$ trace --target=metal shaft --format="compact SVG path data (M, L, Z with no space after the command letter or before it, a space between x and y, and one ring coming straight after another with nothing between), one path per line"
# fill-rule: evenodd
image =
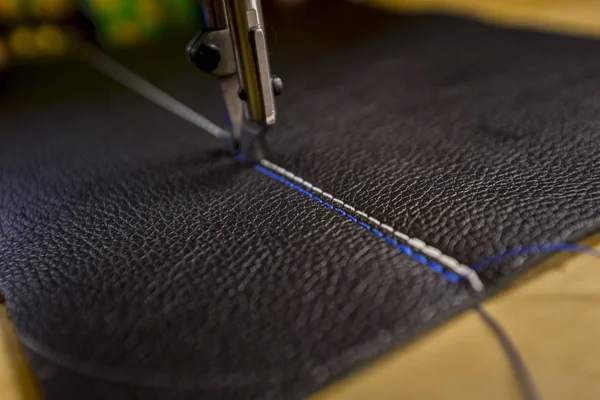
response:
M204 9L205 14L205 18L206 28L209 29L219 30L228 28L227 15L223 1L224 0L204 0L202 4Z
M248 18L249 17L248 10L253 8L260 11L260 2L251 0L225 0L227 4L228 19L234 45L235 55L238 67L238 76L244 99L247 105L248 117L255 121L263 121L265 117L257 74L257 70L254 59L255 57L251 40L251 29Z

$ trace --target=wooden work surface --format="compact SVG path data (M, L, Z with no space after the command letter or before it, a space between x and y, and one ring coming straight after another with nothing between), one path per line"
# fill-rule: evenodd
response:
M507 291L485 302L484 306L506 330L521 353L545 400L573 399L582 400L598 400L600 396L600 259L589 255L558 254L549 259ZM521 399L513 373L497 339L474 311L469 311L409 345L393 353L315 396L314 400L400 399L427 399L500 400ZM582 243L600 249L600 234Z
M535 379L545 400L574 399L583 400L600 398L600 291L600 259L584 254L558 254L549 259L507 291L487 301L484 306L505 328L521 352ZM470 311L395 352L313 396L313 400L420 399L507 400L520 398L516 383L506 358L496 339L475 313ZM35 383L22 356L18 341L6 316L5 308L0 310L0 400L31 400L40 398L35 388ZM582 243L600 249L600 234Z

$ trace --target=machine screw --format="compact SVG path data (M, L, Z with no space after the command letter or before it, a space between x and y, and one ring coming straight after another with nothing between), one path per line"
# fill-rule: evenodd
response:
M272 84L274 95L278 96L279 95L282 93L283 89L283 83L281 79L276 75L272 75Z
M189 53L190 59L198 68L204 71L209 72L213 71L218 67L221 60L221 55L219 50L216 46L211 44L199 43L198 45L193 47Z

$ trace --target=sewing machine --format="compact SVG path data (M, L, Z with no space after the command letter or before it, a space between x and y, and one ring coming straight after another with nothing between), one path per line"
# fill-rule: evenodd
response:
M187 47L187 53L190 61L198 68L219 78L230 122L230 135L224 144L227 150L243 161L255 161L264 157L266 151L265 134L270 127L275 124L276 118L275 96L282 92L282 80L270 72L269 58L261 4L260 0L204 0L202 4L205 23L205 28L193 37Z

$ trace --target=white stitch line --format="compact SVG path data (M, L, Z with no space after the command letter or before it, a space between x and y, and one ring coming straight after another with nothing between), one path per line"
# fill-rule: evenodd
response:
M378 226L382 225L381 224L380 221L369 216L368 219L369 221Z
M385 224L381 224L381 228L384 229L389 232L392 233L394 232L394 229L390 226Z
M458 275L468 280L472 288L476 291L483 291L485 288L477 273L472 269L460 263L455 259L442 253L439 249L433 247L416 238L411 238L405 234L395 230L390 226L382 223L376 219L371 217L327 193L290 172L267 160L263 159L259 163L265 167L283 175L330 200L341 205L352 212L375 225L393 234L405 242L419 252L434 259Z
M359 216L365 219L369 218L368 217L368 215L363 212L357 210L356 213Z
M402 240L407 241L411 240L410 239L408 236L398 231L393 231L394 235Z

